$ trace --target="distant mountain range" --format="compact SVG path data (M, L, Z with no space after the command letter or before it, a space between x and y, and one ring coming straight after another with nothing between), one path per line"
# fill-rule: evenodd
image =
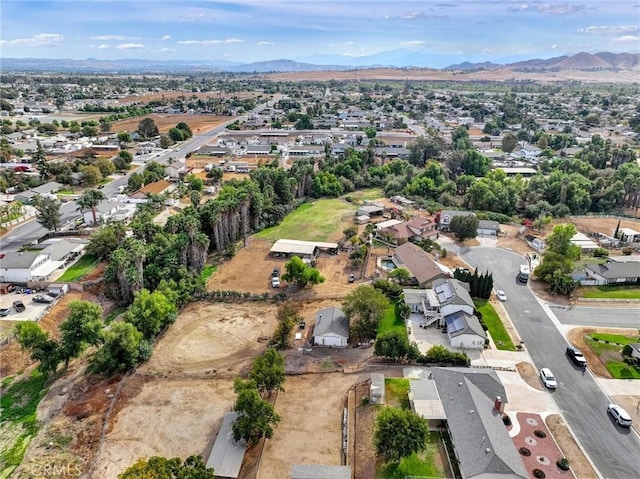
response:
M0 58L0 70L5 73L10 72L147 73L184 73L227 72L250 73L335 71L378 68L428 68L430 60L435 63L442 60L424 53L407 50L394 50L366 57L350 57L329 55L309 58L313 62L303 62L284 59L250 63L232 62L221 60L187 60L171 61L131 59L113 60L100 60L91 58L84 60L62 59L17 58ZM583 52L570 56L562 56L546 59L534 59L503 64L488 62L473 63L468 61L447 66L441 70L473 71L507 69L523 72L542 72L568 70L599 71L640 70L640 53L616 53L602 52L593 54Z

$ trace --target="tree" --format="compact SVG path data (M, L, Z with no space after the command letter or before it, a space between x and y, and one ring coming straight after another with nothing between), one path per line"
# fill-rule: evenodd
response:
M237 378L234 384L234 389L238 395L234 405L234 410L239 414L232 427L234 440L238 441L243 438L250 446L256 443L263 437L270 439L273 437L273 426L281 420L280 416L276 413L272 404L261 398L259 393L252 381L245 382Z
M412 276L408 269L404 268L397 268L389 273L389 278L395 279L401 284L407 284L412 277Z
M127 186L128 191L136 191L144 186L144 177L142 173L135 172L130 175L128 179Z
M97 223L96 211L95 209L105 198L104 194L100 190L90 189L84 192L76 201L79 208L82 213L88 209L92 210L91 211L93 216L93 224Z
M58 111L61 111L62 106L65 104L65 100L63 96L59 96L55 98L55 106L57 107Z
M191 455L182 463L180 458L169 459L162 457L154 456L147 459L141 459L137 462L118 475L118 479L215 479L214 468L207 468L202 456L196 455Z
M58 199L47 197L37 197L37 198L34 204L36 211L36 221L42 225L46 229L50 231L52 230L57 232L62 225L62 214L60 210L62 204Z
M200 178L194 174L190 174L186 176L185 180L188 184L190 190L202 192L204 188L204 181Z
M464 158L462 162L461 167L466 175L470 175L476 177L484 177L490 169L492 163L490 159L482 155L476 150L467 150L464 154Z
M108 258L112 252L116 250L122 243L126 237L126 226L121 222L114 222L103 226L92 233L86 248L86 253L93 255L101 259Z
M410 344L405 331L392 330L382 333L376 340L374 348L374 354L377 356L389 358L395 360L407 358L408 359L417 359L420 355L420 351L415 343Z
M363 131L367 137L367 138L371 139L376 137L377 133L377 131L375 127L371 126L368 126L364 128Z
M60 348L57 342L49 338L48 333L44 332L37 323L29 321L24 321L17 324L15 330L17 342L24 350L28 350L32 360L39 362L38 369L46 376L50 373L56 374L58 365L61 360Z
M278 324L271 340L269 344L278 349L285 349L289 347L290 334L295 325L299 323L302 319L300 312L300 308L299 304L291 300L285 302L278 308L277 315Z
M160 142L159 146L163 149L167 149L174 145L175 144L175 140L174 140L168 135L164 134L160 136Z
M135 366L139 362L141 345L143 342L143 334L137 330L133 324L126 322L116 322L111 324L109 329L104 329L102 332L103 345L92 358L90 367L93 372L109 374L117 372L126 372Z
M501 145L502 149L505 153L510 153L514 151L518 144L518 140L516 136L512 133L508 133L503 136Z
M135 295L135 298L126 315L125 320L133 325L144 335L145 339L153 339L162 329L165 325L175 321L176 313L176 308L174 304L168 300L164 294L158 291L150 292L146 289L143 289Z
M101 121L99 125L101 134L102 133L107 133L111 131L111 123L107 121Z
M82 181L84 185L90 186L94 186L98 184L102 181L103 177L100 170L97 166L90 165L82 167Z
M102 157L95 160L94 165L98 168L100 172L103 177L107 177L112 174L116 171L116 167L114 163L110 159Z
M570 295L578 284L573 280L571 275L573 271L575 262L580 256L580 248L571 243L571 238L575 235L576 230L573 224L555 226L551 235L547 238L545 251L543 255L541 264L537 267L534 273L543 281L549 284L551 291L556 294Z
M179 142L184 140L185 138L183 134L182 130L179 129L175 127L174 127L169 130L168 135L174 142Z
M410 410L406 410L388 407L384 407L378 415L375 423L374 442L376 453L386 461L398 461L402 458L423 450L428 436L428 428L427 421Z
M159 135L159 131L153 119L151 118L144 118L138 123L138 127L137 131L142 138L147 139L155 137Z
M193 136L192 130L191 129L187 123L183 122L179 122L176 126L176 128L182 131L182 134L185 140Z
M465 239L474 238L477 236L477 231L479 220L475 215L462 215L458 216L455 216L451 219L449 227L450 231L453 232L460 241L464 241Z
M60 324L61 337L60 341L61 359L65 361L65 370L68 366L69 360L72 358L78 357L87 345L97 345L100 341L100 332L103 326L102 319L102 309L98 304L88 301L72 301L69 305L69 315L67 319Z
M122 132L118 132L117 136L119 141L123 143L127 143L131 142L131 136L129 132L123 131Z
M313 285L323 283L325 279L316 268L310 266L303 262L302 259L297 256L293 256L285 265L286 273L282 275L282 279L288 282L294 282L298 287L303 288L309 285Z
M383 293L371 286L367 285L360 285L345 297L342 304L344 313L349 320L351 337L359 341L371 339L375 338L379 322L389 307L389 302Z
M249 374L249 378L254 381L258 390L263 397L270 394L274 390L284 391L282 385L285 379L284 357L277 351L273 348L269 348L261 355L256 357L253 361L251 370Z
M311 120L309 116L310 115L302 114L304 115L300 115L298 120L296 121L295 125L295 129L298 130L310 130L314 129L314 125Z

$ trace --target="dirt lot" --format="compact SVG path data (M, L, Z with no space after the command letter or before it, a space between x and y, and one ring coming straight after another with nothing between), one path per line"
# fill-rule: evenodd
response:
M251 238L247 247L240 248L232 260L221 265L218 271L212 276L207 285L207 290L229 290L253 293L257 294L264 293L288 292L294 294L296 298L314 299L325 298L340 298L349 293L356 285L348 283L348 277L352 270L346 252L333 256L326 254L320 254L317 261L317 267L325 278L325 282L299 292L295 287L289 290L287 283L283 281L279 291L271 287L270 279L273 268L278 267L283 272L287 260L283 258L274 258L269 255L271 244L265 240ZM246 273L251 270L251 274Z
M145 118L152 118L161 133L165 133L179 122L186 122L194 133L203 133L210 130L220 124L231 119L231 117L225 116L203 115L171 114L154 114L142 116L119 121L112 124L112 132L130 131L128 132L136 131L140 121Z

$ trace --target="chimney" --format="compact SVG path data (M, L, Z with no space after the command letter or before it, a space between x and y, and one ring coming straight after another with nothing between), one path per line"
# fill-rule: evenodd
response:
M500 413L503 413L504 411L504 404L500 396L496 396L496 398L494 404L495 409Z

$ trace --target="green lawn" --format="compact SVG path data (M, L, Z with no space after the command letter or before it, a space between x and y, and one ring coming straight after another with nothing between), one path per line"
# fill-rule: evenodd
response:
M614 286L602 285L604 286L587 287L582 289L582 296L586 298L604 298L627 299L640 299L640 287L628 285L626 286L620 285Z
M607 341L611 343L616 343L622 346L629 344L636 343L640 342L640 337L636 336L628 336L616 334L592 333L589 336L592 338L596 338L600 341Z
M438 456L438 449L440 442L440 435L436 432L431 432L430 431L425 450L421 452L402 459L399 463L387 463L377 468L376 475L376 479L404 479L408 476L418 476L432 478L442 478L446 477L445 473L436 466L434 458Z
M294 211L285 217L279 225L263 230L255 235L258 238L274 241L280 239L293 239L305 241L327 241L339 237L344 227L343 220L344 216L352 216L357 207L340 199L322 199L303 204Z
M92 271L98 265L98 258L89 254L84 254L77 262L67 269L63 275L56 280L58 282L73 282L81 279Z
M2 447L0 449L0 478L9 477L13 471L21 462L27 447L31 439L38 432L38 425L36 409L40 401L47 392L45 377L36 371L29 378L16 382L3 381L3 386L8 386L0 399L1 410L0 415L0 434Z
M612 377L616 379L640 379L640 368L624 363L621 358L622 345L608 343L604 343L606 337L615 338L616 343L620 341L619 335L594 334L590 336L585 336L586 343L605 365ZM630 342L636 342L638 337L629 337L621 336ZM596 341L590 337L598 337L600 340Z
M399 407L403 409L409 409L410 407L408 396L409 384L409 379L403 378L385 378L385 401L387 405Z
M511 339L502 322L491 304L486 300L474 299L474 301L476 308L482 315L483 321L488 328L491 336L498 349L510 351L517 351Z
M58 189L57 194L62 195L71 195L75 194L74 190L73 189L63 188L59 190Z
M381 188L369 188L367 189L359 190L348 194L344 197L349 197L353 202L360 203L366 200L375 200L385 197Z
M383 333L390 331L395 331L406 332L406 328L404 319L400 315L400 309L398 303L392 303L387 310L385 314L380 321L378 328L377 334L380 335Z

